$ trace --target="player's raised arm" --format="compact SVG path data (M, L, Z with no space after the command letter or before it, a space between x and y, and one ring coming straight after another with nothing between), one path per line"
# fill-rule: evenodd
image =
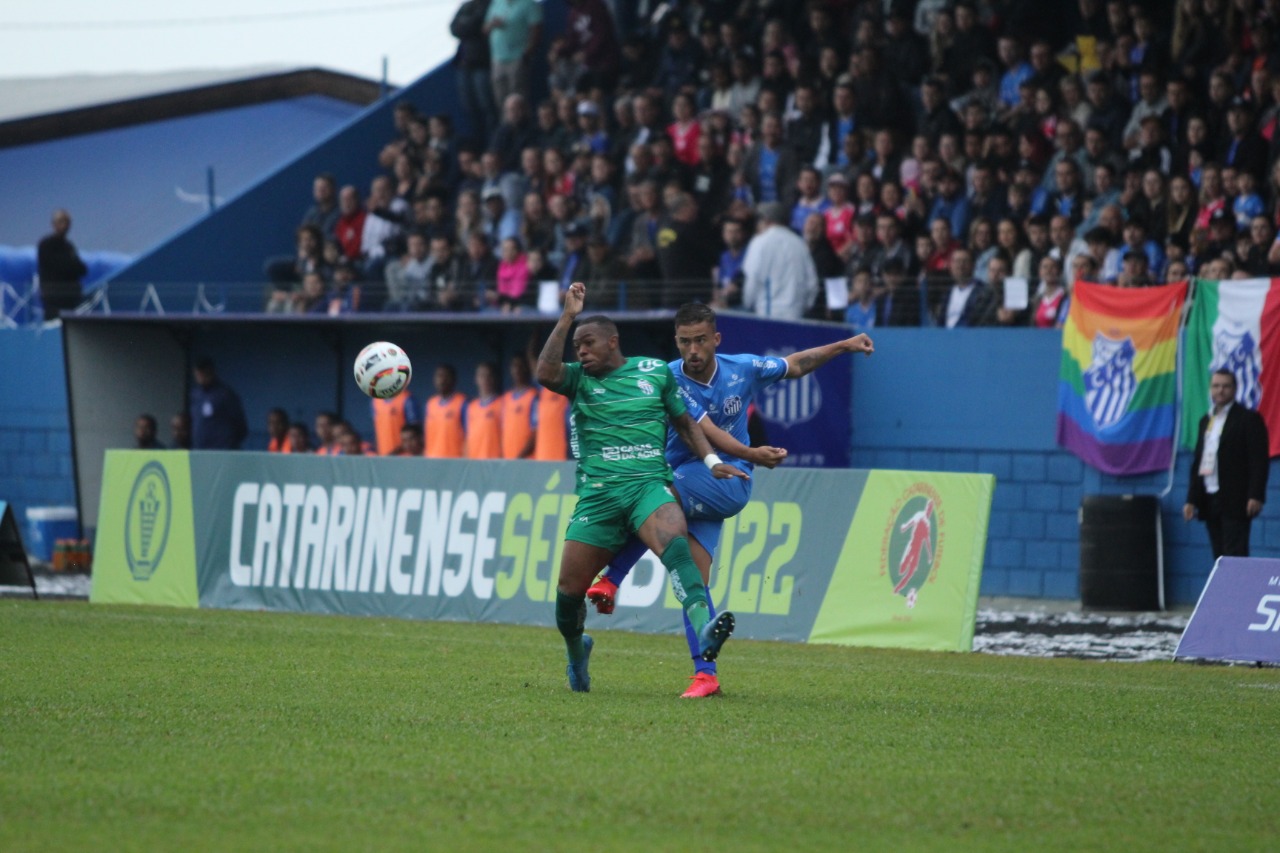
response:
M585 296L585 286L580 282L574 282L566 292L562 313L538 356L535 375L539 383L552 390L557 390L563 385L565 374L563 356L568 336L577 316L582 312Z
M671 418L672 426L681 438L708 467L717 479L727 479L733 477L751 479L745 472L724 462L714 453L698 422L697 422L687 412Z
M844 340L794 353L786 357L788 368L786 378L799 378L812 372L839 355L860 352L868 356L874 353L874 344L867 334L860 334Z
M780 464L788 454L787 449L770 446L751 447L742 443L731 434L715 424L710 417L704 417L697 422L712 448L729 454L757 465L771 469Z

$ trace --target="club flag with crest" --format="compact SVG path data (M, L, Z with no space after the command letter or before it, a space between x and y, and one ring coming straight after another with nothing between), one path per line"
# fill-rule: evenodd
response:
M1236 379L1238 402L1261 413L1268 428L1271 456L1280 455L1280 279L1261 278L1238 280L1197 280L1193 303L1188 318L1185 339L1182 448L1194 449L1200 418L1210 410L1209 386L1211 372L1224 368L1231 371Z
M1128 475L1167 469L1171 463L1177 421L1177 345L1179 324L1188 286L1186 282L1146 288L1123 288L1077 281L1064 330L1060 371L1057 442L1094 467L1112 475Z

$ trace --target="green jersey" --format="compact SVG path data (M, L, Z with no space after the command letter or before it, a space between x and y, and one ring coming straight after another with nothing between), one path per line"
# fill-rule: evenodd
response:
M668 417L679 417L687 412L679 386L667 363L659 359L631 357L616 369L602 376L593 376L584 372L580 363L567 363L564 383L556 390L570 399L572 420L578 443L577 477L579 491L643 479L659 479L668 483L672 480L671 469L664 456Z

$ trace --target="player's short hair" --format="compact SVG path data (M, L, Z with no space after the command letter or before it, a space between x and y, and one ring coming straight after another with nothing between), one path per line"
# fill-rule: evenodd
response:
M400 432L403 433L408 432L420 438L423 437L423 428L421 424L413 423L406 423L401 428Z
M682 326L696 325L703 323L709 323L714 331L716 327L716 315L713 309L702 303L686 303L677 309L674 319L674 325L677 329Z
M590 325L599 326L610 337L618 335L618 330L616 325L611 319L604 315L600 314L595 314L579 320L578 327L581 328Z

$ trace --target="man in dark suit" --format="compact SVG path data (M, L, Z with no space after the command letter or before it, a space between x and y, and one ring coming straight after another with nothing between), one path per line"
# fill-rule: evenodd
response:
M990 288L973 276L974 262L970 250L962 245L953 251L949 264L952 283L936 301L933 310L935 326L946 328L975 327L984 314L991 294Z
M1189 521L1197 514L1205 522L1214 556L1249 556L1250 523L1261 511L1264 502L1269 469L1269 444L1267 426L1257 412L1235 402L1237 387L1235 376L1227 369L1212 373L1210 388L1212 411L1201 418L1186 501L1183 510L1184 519Z
M902 260L893 256L885 262L881 274L884 289L875 301L876 327L919 327L921 319L919 287L909 276Z

